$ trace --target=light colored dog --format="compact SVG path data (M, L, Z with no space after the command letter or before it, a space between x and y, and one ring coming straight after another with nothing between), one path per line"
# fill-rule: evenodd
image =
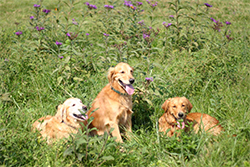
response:
M223 129L219 123L219 121L215 118L207 114L199 113L189 113L191 110L193 106L192 105L188 99L184 97L173 97L175 98L170 98L166 100L162 106L162 107L165 112L160 118L159 121L159 131L161 132L165 132L169 129L171 130L166 134L170 137L173 136L175 131L178 129L185 129L185 131L189 131L190 127L186 126L188 122L191 123L192 121L194 130L197 134L199 130L201 130L208 131L214 135L218 135ZM183 120L184 121L180 124L179 120Z
M81 127L80 122L81 122L85 121L88 117L83 114L88 110L86 106L82 104L81 100L77 98L68 98L64 103L59 105L55 116L51 116L49 115L45 117L43 117L34 122L33 127L33 129L38 129L36 130L40 131L41 135L44 139L47 139L47 143L50 144L57 139L66 138L72 133L77 133L79 128Z
M108 78L109 82L101 91L97 96L92 104L92 106L87 113L88 117L95 117L89 127L92 128L94 127L98 129L97 131L92 131L92 135L98 134L99 135L103 135L105 131L108 132L113 128L113 131L111 133L113 137L116 137L116 142L123 142L120 131L122 130L126 132L126 136L129 138L128 132L131 132L132 124L131 119L133 111L132 110L132 99L131 95L134 93L134 89L132 85L134 82L133 72L133 68L126 63L118 63L114 68L110 68L108 74ZM91 114L92 110L94 112Z

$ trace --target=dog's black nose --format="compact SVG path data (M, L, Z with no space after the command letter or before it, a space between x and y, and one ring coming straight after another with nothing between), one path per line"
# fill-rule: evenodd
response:
M132 78L130 79L129 80L130 84L133 84L134 83L134 79Z
M184 115L181 111L179 114L178 112L178 115L181 119Z
M86 106L82 106L82 110L83 109L87 111L87 107Z

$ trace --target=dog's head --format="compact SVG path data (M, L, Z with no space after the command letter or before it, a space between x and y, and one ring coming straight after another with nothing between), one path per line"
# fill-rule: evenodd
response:
M163 110L170 115L174 116L173 117L176 121L180 119L185 119L187 114L191 111L192 107L193 107L189 100L185 97L173 97L175 98L170 98L166 100L162 106Z
M120 63L115 66L116 67L111 67L109 70L108 75L109 83L113 86L117 85L116 88L119 87L129 94L130 95L132 95L134 93L134 89L132 85L134 82L135 81L133 75L133 68L129 65L126 63Z
M63 121L72 122L80 121L84 121L88 119L88 116L84 114L87 112L87 107L83 104L81 100L77 98L68 98L64 103L59 105L57 111L56 117L62 122Z

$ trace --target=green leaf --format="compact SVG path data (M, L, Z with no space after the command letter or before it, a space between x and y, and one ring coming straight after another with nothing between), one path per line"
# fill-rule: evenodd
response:
M108 161L110 160L114 160L114 157L112 156L103 156L101 159Z
M70 147L68 148L64 151L63 156L67 156L72 154L73 150L73 149L74 148Z

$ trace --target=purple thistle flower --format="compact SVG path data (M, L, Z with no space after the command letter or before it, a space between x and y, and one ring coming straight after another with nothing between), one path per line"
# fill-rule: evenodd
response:
M230 25L232 23L228 21L224 22L228 25Z
M69 33L65 34L69 37L71 37L71 34Z
M57 56L61 59L64 57L59 55Z
M207 7L211 7L213 6L207 3L204 3L204 5L206 5Z
M173 24L171 23L166 24L166 22L165 22L163 22L163 25L167 28L168 28Z
M74 40L76 37L77 39L78 33L74 33L70 32L71 33L67 33L66 35L66 37L67 35L70 40Z
M113 9L114 7L111 5L104 5L105 8L109 9Z
M93 9L97 9L96 5L93 5L88 2L84 3L87 5L90 10Z
M78 24L76 21L72 21L72 22L74 25L78 25Z
M34 18L34 16L30 16L30 19L33 20Z
M137 9L138 8L132 5L129 7L134 10L135 10Z
M143 33L143 38L145 39L150 37L150 35Z
M110 34L103 33L104 36L108 37L109 35Z
M124 3L125 6L129 7L133 6L131 1L127 1L125 0Z
M174 16L173 15L169 15L169 18L174 18Z
M144 25L144 20L140 21L137 23L141 25L141 26Z
M33 5L35 8L39 8L41 6L36 4L35 4Z
M45 30L44 29L44 27L40 27L36 26L37 31Z
M63 45L62 44L62 43L57 41L55 42L57 46Z
M19 31L14 33L18 36L20 36L22 33L22 31Z
M86 33L87 36L89 36L89 33Z
M210 19L214 22L216 23L217 21L211 17Z
M44 8L42 12L46 13L47 14L51 12L51 10L45 9Z
M137 5L140 6L144 3L141 2L136 2Z
M146 77L145 80L151 82L153 81L153 78L151 76L150 78Z

